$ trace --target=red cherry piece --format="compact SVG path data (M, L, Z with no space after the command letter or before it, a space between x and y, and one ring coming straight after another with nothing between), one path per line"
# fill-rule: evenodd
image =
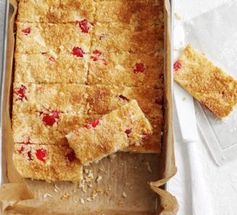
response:
M48 152L44 149L37 149L35 154L38 160L45 161L47 153Z
M15 89L15 93L17 96L16 100L24 101L23 100L23 99L27 99L26 94L25 96L26 92L26 87L23 85L19 86L21 87Z
M77 57L81 57L82 58L84 56L85 52L79 47L74 47L72 50L72 54Z
M22 153L24 150L25 149L24 146L22 146L17 150L19 154L23 154Z
M92 53L91 59L94 61L98 61L100 57L102 54L99 50L94 50Z
M90 29L90 24L88 20L86 19L82 19L84 20L76 21L76 25L80 25L78 26L80 27L82 32L84 33L88 33Z
M136 73L143 73L145 70L145 65L142 63L136 63L133 70L135 74Z
M74 151L72 151L66 155L67 159L71 162L73 162L76 158Z
M126 129L125 132L129 138L129 135L132 131L131 127L130 129Z
M174 63L173 68L175 72L176 72L182 68L182 65L180 60L178 60Z
M91 125L94 129L98 124L99 126L100 121L98 120L96 120L92 122Z
M22 29L22 31L25 35L29 35L31 33L31 29L32 28L28 27L24 29Z
M53 124L56 123L59 118L59 113L61 113L57 111L53 111L49 113L43 113L42 112L43 116L42 120L45 125L51 126L55 125Z
M28 160L33 160L31 151L29 151L27 152L28 158Z
M100 119L99 121L98 119L86 125L85 127L89 129L90 128L94 128L98 126L100 122Z

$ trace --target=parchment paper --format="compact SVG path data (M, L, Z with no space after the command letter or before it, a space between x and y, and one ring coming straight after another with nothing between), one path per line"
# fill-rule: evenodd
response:
M231 0L214 9L190 20L182 24L185 33L185 37L184 39L185 43L190 43L197 49L201 51L218 66L224 69L228 73L237 78L237 33L236 28L237 30L237 1ZM207 109L202 107L199 103L196 102L196 112L198 120L198 125L204 139L207 144L214 159L217 164L221 165L233 159L236 159L237 149L237 109L235 109L231 115L222 120L220 120L213 116Z
M84 171L85 180L89 180L86 187L77 184L57 182L59 183L48 183L41 181L24 180L17 174L11 159L13 142L11 131L9 110L11 106L10 102L11 98L11 82L13 68L12 65L14 49L14 26L16 6L16 2L12 0L12 4L15 8L14 12L9 23L8 35L7 64L5 82L4 100L5 104L5 113L2 144L5 151L5 163L4 167L5 175L5 183L0 190L0 207L2 214L28 214L32 215L64 214L131 214L172 214L176 214L177 210L177 203L175 197L164 190L164 186L168 179L175 174L176 170L174 161L173 142L172 115L171 82L170 35L169 29L170 21L169 11L170 13L169 1L165 1L166 31L166 58L165 79L166 83L165 96L165 121L164 140L161 155L123 153L119 153L113 156L104 159L97 164L93 164ZM94 190L97 190L97 196L93 197ZM102 177L102 180L97 179Z

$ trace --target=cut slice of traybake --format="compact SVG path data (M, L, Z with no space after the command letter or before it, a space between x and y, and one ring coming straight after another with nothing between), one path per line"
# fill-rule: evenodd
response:
M174 79L195 98L202 104L205 106L218 117L221 118L226 117L233 109L237 102L237 82L234 78L227 74L221 69L216 66L211 62L202 54L193 49L189 44L183 51L180 57L174 65Z
M76 157L80 160L82 164L87 164L94 161L97 161L108 155L118 151L126 148L130 145L140 145L143 138L149 137L152 133L152 127L151 125L138 105L136 100L132 100L132 101L125 105L115 110L104 116L100 119L93 122L79 129L69 133L66 137L71 148L75 151Z
M14 147L13 160L16 168L19 173L22 177L27 178L42 180L51 181L80 181L82 174L82 167L78 159L76 159L74 152L69 147L65 145L64 146L33 144L26 144L22 143L20 144L15 144Z

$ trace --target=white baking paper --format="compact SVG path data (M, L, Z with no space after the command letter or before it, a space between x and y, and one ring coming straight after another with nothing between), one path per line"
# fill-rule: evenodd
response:
M224 69L223 70L237 78L237 0L231 0L216 8L200 15L182 24L184 29L185 35L184 39L186 44L190 43L198 50L206 54L206 56L218 66ZM223 120L220 120L213 116L207 109L202 107L197 101L195 105L198 122L198 126L205 141L215 161L218 165L222 165L228 161L237 158L237 107L232 114Z

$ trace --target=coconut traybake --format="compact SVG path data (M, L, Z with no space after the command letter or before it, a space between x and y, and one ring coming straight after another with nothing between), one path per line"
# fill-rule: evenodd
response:
M12 124L13 134L16 149L14 153L14 159L17 169L23 177L36 179L78 181L80 177L64 175L65 170L80 172L80 166L77 159L68 159L65 153L60 153L60 149L71 152L65 135L79 129L91 122L98 120L108 115L116 109L122 108L135 100L151 124L153 135L142 138L141 144L133 145L127 143L127 147L122 147L118 150L142 153L159 153L163 130L163 85L164 45L163 0L137 0L133 1L121 0L67 0L63 1L41 0L37 1L29 0L20 0L18 7L15 58L13 93ZM32 159L27 159L27 152L19 153L21 146L34 152L42 146L48 152L43 161L37 161L38 157L32 154ZM55 159L63 158L56 172L55 168ZM34 173L34 169L40 172Z
M234 78L227 74L221 69L216 66L210 61L208 60L206 56L193 49L191 45L188 45L183 51L182 55L179 58L174 65L174 69L175 73L174 77L177 82L192 95L202 104L206 107L218 117L221 118L226 117L233 109L233 108L237 103L237 82Z

